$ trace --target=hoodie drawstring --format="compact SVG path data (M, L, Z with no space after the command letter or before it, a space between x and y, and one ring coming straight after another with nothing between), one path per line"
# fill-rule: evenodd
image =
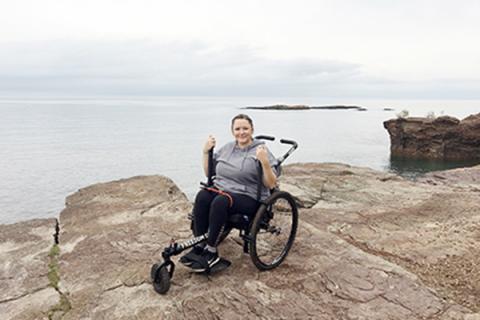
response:
M229 201L229 207L231 208L233 205L233 199L231 195L226 192L223 191L218 189L209 187L205 187L204 189L208 191L210 191L216 193L220 195L226 196Z

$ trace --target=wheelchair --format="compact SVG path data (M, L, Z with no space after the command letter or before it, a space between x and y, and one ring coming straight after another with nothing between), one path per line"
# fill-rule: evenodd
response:
M290 193L275 188L270 191L270 195L266 200L262 201L257 211L253 217L237 212L230 215L221 236L220 242L224 240L233 229L238 229L240 238L243 239L243 251L249 254L254 265L261 271L274 269L283 262L292 246L295 239L298 222L298 210L296 202ZM169 246L165 248L162 254L163 262L152 265L150 274L154 290L161 295L167 293L170 287L170 282L176 266L170 258L208 239L208 232L180 243L172 239ZM285 154L277 159L276 171L280 174L281 165L293 152L299 145L293 140L280 139L280 143L292 146ZM214 176L213 171L213 150L209 151L208 179L206 183L201 183L204 188L213 187ZM260 199L260 193L262 181L262 166L257 164L259 180L257 191L257 199ZM262 135L254 138L274 141L274 137ZM193 232L193 217L191 213L187 216L191 221L191 228ZM205 274L214 273L221 270L214 270L206 269ZM224 260L223 269L230 265L230 261Z

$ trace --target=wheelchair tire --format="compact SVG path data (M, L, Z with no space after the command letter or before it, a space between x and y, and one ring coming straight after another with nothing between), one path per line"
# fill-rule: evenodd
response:
M260 270L270 270L280 265L286 257L295 239L298 222L298 210L294 198L287 192L279 191L275 191L259 208L252 223L250 231L249 251L253 264Z
M152 267L151 271L152 283L155 291L160 294L164 294L169 290L170 286L170 279L171 277L169 272L166 266L161 266L155 263Z
M220 240L219 238L218 244L222 243L228 236L230 233L232 229L231 227L228 227L224 228L224 229L220 235Z

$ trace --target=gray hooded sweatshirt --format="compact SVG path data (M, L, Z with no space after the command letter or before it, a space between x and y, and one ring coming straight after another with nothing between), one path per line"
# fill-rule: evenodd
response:
M219 189L228 192L246 195L256 200L257 199L258 177L258 173L257 169L259 164L256 160L256 148L260 145L265 144L263 141L254 139L252 143L247 147L242 149L238 147L235 141L228 143L215 152L213 158L216 177L213 184ZM276 166L278 162L268 149L268 156L270 164L276 176L278 176ZM265 200L269 195L269 189L262 184L261 200Z

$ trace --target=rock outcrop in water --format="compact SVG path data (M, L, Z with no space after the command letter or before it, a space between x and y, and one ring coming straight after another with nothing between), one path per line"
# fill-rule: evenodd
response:
M480 159L480 113L478 114L469 116L461 121L455 118L447 116L443 116L436 118L420 118L416 117L392 119L384 122L384 126L390 135L391 147L391 155L412 158L458 160Z
M235 232L220 245L221 254L232 261L232 266L220 274L208 277L191 273L178 263L171 288L167 295L156 295L149 281L150 265L159 260L161 251L171 238L188 238L190 234L187 216L192 205L170 179L158 176L138 177L90 186L68 197L59 219L58 248L54 241L56 224L54 219L38 220L0 226L0 276L1 286L0 313L3 319L222 319L447 319L479 320L480 313L480 166L430 174L416 183L392 174L340 164L309 164L286 165L280 187L294 194L301 206L299 227L295 243L288 257L280 267L272 271L259 273L243 250Z

